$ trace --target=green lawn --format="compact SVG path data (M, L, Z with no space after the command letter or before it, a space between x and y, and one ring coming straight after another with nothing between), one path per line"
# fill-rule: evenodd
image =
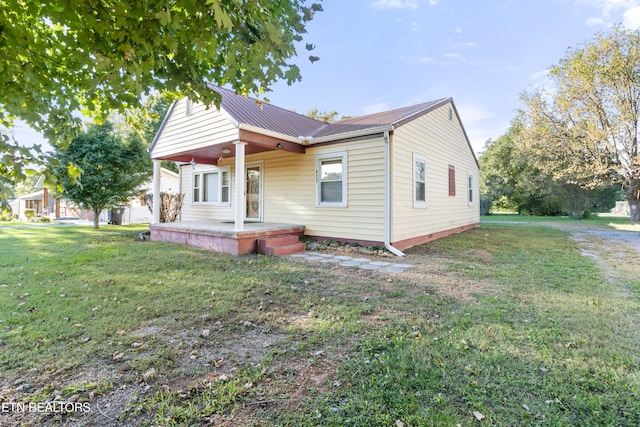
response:
M590 218L581 221L577 221L567 216L541 216L519 215L515 213L496 213L480 217L482 222L525 222L562 223L574 225L583 224L594 226L607 227L619 230L632 231L640 231L640 224L630 224L628 217L605 213L598 213L592 214Z
M61 227L0 229L0 400L44 401L57 392L95 405L99 400L114 402L121 388L138 387L118 417L122 425L429 426L435 425L552 426L640 426L640 279L607 280L591 258L582 256L566 232L539 224L496 223L494 214L477 229L411 249L406 260L417 265L406 274L390 275L336 268L264 256L233 257L182 246L134 240L143 227ZM15 380L22 378L34 386L29 392L16 392ZM53 425L62 418L38 418L39 425ZM158 379L143 379L153 367ZM94 410L94 422L107 419Z

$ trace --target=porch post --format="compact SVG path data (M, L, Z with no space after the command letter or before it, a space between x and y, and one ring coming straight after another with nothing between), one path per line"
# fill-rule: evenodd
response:
M235 212L234 231L244 231L245 204L245 186L246 184L244 174L245 176L245 149L246 143L239 141L234 142L235 146Z
M154 169L153 170L153 182L152 195L153 199L152 214L152 223L160 223L160 190L161 168L161 160L153 160Z

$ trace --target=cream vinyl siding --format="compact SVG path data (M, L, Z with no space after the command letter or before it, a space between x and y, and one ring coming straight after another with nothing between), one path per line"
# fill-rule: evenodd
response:
M186 99L182 98L175 106L164 128L151 153L151 158L161 158L191 150L226 142L237 140L239 133L238 129L228 118L226 114L217 110L213 107L207 110L203 104L193 104L191 115L186 115Z
M474 196L478 195L479 170L456 114L450 119L451 104L446 104L400 127L394 131L392 142L393 207L392 242L418 237L479 222L479 211L477 202L474 207L468 205L468 174L474 175ZM425 157L427 165L426 187L427 201L427 208L415 208L413 201L413 164L414 154ZM448 175L449 165L454 165L456 174L456 196L448 196Z
M295 154L276 151L247 156L247 162L264 160L264 221L288 223L306 226L305 233L309 235L360 240L383 241L384 195L382 190L384 181L384 148L382 139L378 139L307 148L306 154ZM346 178L343 183L347 186L347 207L316 206L315 157L319 154L339 153L347 151Z
M204 203L194 205L192 200L193 194L193 172L209 170L216 167L212 165L197 164L194 170L191 165L181 166L182 189L184 196L181 218L182 221L234 221L233 201L229 206L208 204ZM230 198L233 199L234 183L231 179L230 186ZM233 177L234 172L232 167L231 176ZM219 166L223 166L222 162Z

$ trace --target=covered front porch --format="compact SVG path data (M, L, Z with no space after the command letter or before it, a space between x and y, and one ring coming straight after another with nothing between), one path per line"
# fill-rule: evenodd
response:
M301 225L257 222L245 222L242 230L235 230L235 222L205 221L191 222L154 223L150 225L151 240L183 244L235 255L243 255L257 252L267 254L281 255L298 252L304 249L304 244L299 242L299 237L304 233L305 227Z

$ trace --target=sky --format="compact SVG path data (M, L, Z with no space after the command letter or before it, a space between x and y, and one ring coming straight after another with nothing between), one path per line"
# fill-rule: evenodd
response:
M546 84L547 70L566 56L567 50L593 40L597 33L609 31L612 25L621 23L628 28L640 28L640 0L322 0L323 9L308 24L303 43L313 43L316 47L312 53L321 59L313 64L306 59L309 54L302 45L293 61L301 68L302 80L290 86L283 82L276 83L265 96L275 105L302 113L317 107L320 111L336 110L340 115L360 115L452 97L474 150L478 155L488 139L496 139L507 131L517 109L522 108L520 94ZM19 141L41 142L38 134L21 124L14 132Z
M304 42L317 45L313 53L321 59L312 64L304 59L309 54L301 49L296 63L301 67L302 81L291 86L281 83L275 85L267 96L274 105L304 113L315 107L322 111L334 110L343 115L361 115L449 97L453 99L475 153L480 153L488 139L496 139L507 131L517 109L524 107L519 98L522 93L547 84L547 70L566 56L568 49L577 47L593 40L598 32L608 32L614 24L621 23L628 28L640 28L640 0L323 0L323 10L308 25Z

